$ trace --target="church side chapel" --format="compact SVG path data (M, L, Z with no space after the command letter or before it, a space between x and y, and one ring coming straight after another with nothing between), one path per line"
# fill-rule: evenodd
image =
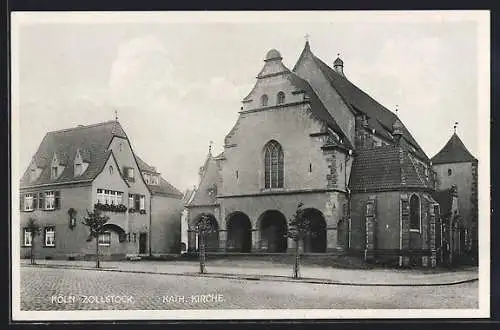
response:
M200 182L185 206L185 220L187 224L188 252L198 250L198 239L195 228L202 215L209 215L213 230L206 243L208 251L220 253L284 253L293 251L294 243L285 237L288 221L295 213L298 203L302 202L304 211L311 222L311 236L300 242L299 248L302 253L320 254L357 253L368 261L385 261L401 266L433 267L444 259L440 255L442 231L439 227L440 209L435 187L436 176L430 160L397 115L380 104L349 81L345 74L343 61L338 56L330 66L314 55L308 40L299 58L292 70L286 67L278 50L273 49L268 52L253 88L243 100L238 119L224 139L224 152L214 156L210 150L200 172Z

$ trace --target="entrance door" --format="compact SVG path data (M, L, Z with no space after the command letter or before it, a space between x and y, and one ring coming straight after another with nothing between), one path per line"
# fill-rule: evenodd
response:
M140 233L139 238L139 252L140 254L144 254L147 253L147 233Z

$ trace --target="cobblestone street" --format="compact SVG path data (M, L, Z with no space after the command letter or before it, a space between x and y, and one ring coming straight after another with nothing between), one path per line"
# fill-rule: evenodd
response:
M415 308L478 308L478 282L446 286L406 287L369 286L365 287L345 285L314 284L286 282L272 282L253 280L191 277L171 275L126 273L77 269L62 269L35 267L21 267L21 310L67 310L130 309L134 310L173 309L318 309L396 308L400 309Z

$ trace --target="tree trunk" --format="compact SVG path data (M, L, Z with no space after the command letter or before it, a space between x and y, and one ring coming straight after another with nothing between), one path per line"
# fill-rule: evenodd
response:
M206 273L205 262L205 246L204 237L203 235L199 235L200 249L199 248L200 252L200 273L202 274Z
M97 237L96 235L96 268L100 268L99 251L98 235Z
M300 273L299 269L300 265L300 261L299 244L299 240L296 240L295 243L295 260L293 272L293 277L294 279L298 279L300 277Z

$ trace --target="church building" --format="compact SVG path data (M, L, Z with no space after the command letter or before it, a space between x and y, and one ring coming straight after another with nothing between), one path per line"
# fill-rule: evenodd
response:
M224 151L218 155L209 154L200 170L200 183L185 205L184 219L187 235L187 251L198 250L198 239L194 228L202 215L209 215L214 230L207 239L207 250L212 252L271 253L285 253L294 249L294 243L284 235L287 230L288 222L295 212L299 203L311 222L311 235L298 245L303 253L357 253L367 260L387 260L401 266L434 267L437 261L436 220L439 216L439 203L432 197L435 190L435 175L430 160L397 115L380 104L352 83L345 74L343 61L338 57L329 65L317 57L307 42L293 69L286 68L279 51L272 49L265 56L264 63L253 88L243 100L238 119L224 139Z

